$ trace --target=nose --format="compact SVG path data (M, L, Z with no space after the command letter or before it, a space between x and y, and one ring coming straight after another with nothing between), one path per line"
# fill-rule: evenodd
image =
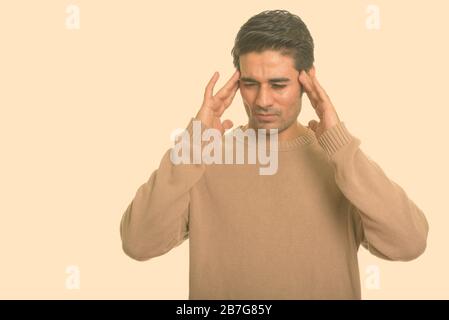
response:
M271 93L270 88L262 86L260 86L260 88L258 91L257 97L256 98L255 103L258 107L262 109L265 108L269 108L273 105L273 101Z

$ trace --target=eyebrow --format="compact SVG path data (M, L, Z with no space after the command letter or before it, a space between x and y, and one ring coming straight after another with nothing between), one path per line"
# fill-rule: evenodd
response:
M272 78L268 80L271 83L288 82L291 80L289 78L281 77L279 78ZM250 77L242 77L241 76L240 81L246 82L259 83L258 81Z

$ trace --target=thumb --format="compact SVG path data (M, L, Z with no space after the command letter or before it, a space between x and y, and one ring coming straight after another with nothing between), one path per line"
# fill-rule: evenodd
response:
M227 130L233 127L233 122L231 120L227 119L226 121L225 119L222 123L223 128L226 130Z
M316 131L317 125L318 127L318 122L315 120L311 120L311 122L310 120L308 124L309 128L310 128L314 131Z

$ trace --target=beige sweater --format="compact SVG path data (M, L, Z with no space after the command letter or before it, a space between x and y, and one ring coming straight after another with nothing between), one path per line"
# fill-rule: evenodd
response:
M406 261L414 259L423 253L426 247L428 224L422 211L408 197L402 188L387 177L380 167L359 148L360 140L349 133L344 122L340 122L317 139L312 131L292 140L279 142L278 169L274 175L259 175L258 164L172 164L169 150L165 153L158 168L138 190L122 217L120 231L124 252L132 258L141 261L160 256L189 239L189 299L361 299L361 290L357 254L360 244L378 257L389 260ZM192 118L186 128L192 134Z

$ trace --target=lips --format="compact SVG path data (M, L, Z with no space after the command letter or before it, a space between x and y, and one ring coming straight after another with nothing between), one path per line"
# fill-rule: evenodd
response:
M275 119L276 115L274 114L256 114L256 117L261 120L266 121L271 121Z

